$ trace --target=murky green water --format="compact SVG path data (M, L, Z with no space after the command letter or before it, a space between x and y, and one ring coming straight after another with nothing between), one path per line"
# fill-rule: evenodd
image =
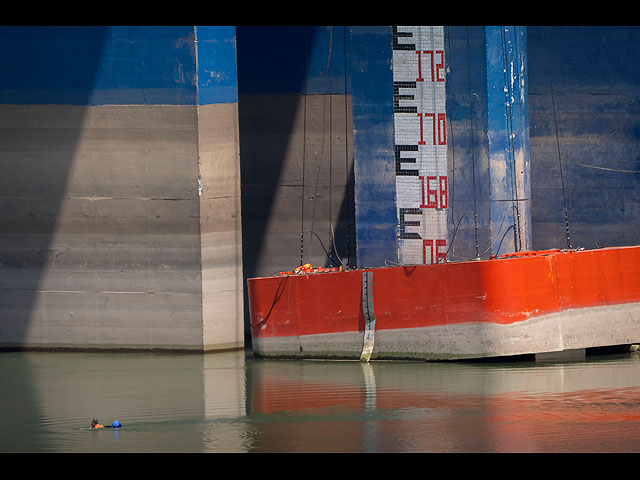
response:
M378 363L256 360L245 352L202 355L0 352L0 452L640 452L640 358L637 353L592 357L580 362L552 363L422 363L392 362ZM89 423L94 416L107 425L117 418L124 426L120 429L90 430Z

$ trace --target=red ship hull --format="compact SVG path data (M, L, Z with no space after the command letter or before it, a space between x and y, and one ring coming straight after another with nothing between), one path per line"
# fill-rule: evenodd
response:
M437 360L490 357L545 353L640 342L640 246L577 251L522 252L492 260L278 276L248 279L248 288L253 352L258 356L273 357L361 359L368 344L371 359L416 359ZM363 287L363 277L368 276L370 290Z

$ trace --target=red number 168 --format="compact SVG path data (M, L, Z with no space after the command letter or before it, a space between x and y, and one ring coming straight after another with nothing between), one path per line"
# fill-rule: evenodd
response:
M420 206L422 208L447 208L448 204L448 185L447 176L420 176L422 188L422 202Z

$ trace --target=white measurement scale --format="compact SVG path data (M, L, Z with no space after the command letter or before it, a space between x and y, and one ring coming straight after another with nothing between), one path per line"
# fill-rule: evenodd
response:
M449 188L447 174L447 129L446 108L444 31L442 26L395 26L393 30L393 53L392 60L394 91L394 137L396 161L396 191L398 222L399 262L405 264L429 264L444 260L448 246L447 223L447 211L449 200Z

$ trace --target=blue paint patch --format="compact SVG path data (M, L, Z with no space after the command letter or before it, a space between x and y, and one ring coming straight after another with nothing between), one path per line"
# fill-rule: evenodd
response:
M236 49L236 26L200 26L196 27L198 51L198 105L224 103L236 103L238 99Z
M3 53L0 62L0 104L58 104L81 105L130 104L173 104L177 105L194 104L196 99L194 27L146 26L137 27L121 26L115 27L49 26L27 27L1 26L0 31L0 49Z

